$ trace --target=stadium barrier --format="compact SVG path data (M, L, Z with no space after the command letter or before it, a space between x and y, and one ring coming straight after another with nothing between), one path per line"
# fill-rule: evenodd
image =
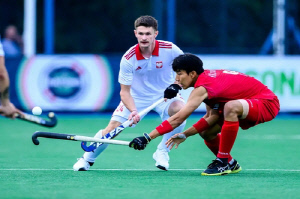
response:
M6 59L6 64L11 80L10 93L12 102L19 108L29 111L35 106L39 106L46 110L70 112L79 111L113 111L120 101L120 87L118 81L118 74L121 55L109 55L105 56L101 55L37 55L27 59L20 57ZM300 93L300 56L285 56L281 57L269 56L244 56L198 55L203 61L205 69L223 69L232 70L245 73L258 79L268 86L279 98L281 105L281 112L300 112ZM187 99L192 88L181 92L183 97ZM205 106L202 105L196 110L201 111L205 111Z

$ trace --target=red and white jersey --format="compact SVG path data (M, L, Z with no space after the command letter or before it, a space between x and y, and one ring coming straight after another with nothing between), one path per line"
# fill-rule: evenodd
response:
M131 85L131 94L133 98L138 99L145 99L154 100L159 98L163 96L163 93L166 88L175 81L175 73L172 69L172 65L173 59L183 53L175 44L166 41L156 40L155 47L150 58L144 58L141 52L138 44L130 48L123 56L121 60L120 67L119 76L118 80L120 84L127 85Z
M227 102L231 100L242 99L261 99L272 100L277 96L270 90L266 86L256 79L247 75L235 71L221 70L206 70L201 74L200 74L194 86L196 88L202 86L207 90L208 95L208 99L204 100L205 103L212 108L218 108L214 105L224 102Z

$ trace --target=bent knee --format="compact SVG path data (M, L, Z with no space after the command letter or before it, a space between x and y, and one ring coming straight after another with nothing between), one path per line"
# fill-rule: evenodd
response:
M182 101L175 101L171 103L169 107L168 112L169 116L171 116L175 114L181 110L183 108L184 104Z
M224 115L225 119L228 118L236 118L241 115L242 115L243 111L243 107L240 101L236 100L232 100L234 101L230 101L225 104L224 109Z
M217 135L217 134L221 132L221 126L220 126L217 124L216 124L212 126L206 130L203 131L198 134L205 140L208 141L214 139Z

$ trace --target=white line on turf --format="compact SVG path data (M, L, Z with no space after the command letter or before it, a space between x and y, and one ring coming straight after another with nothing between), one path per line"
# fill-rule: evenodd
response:
M74 169L44 169L34 168L22 169L12 168L10 169L0 169L0 171L70 171ZM161 170L155 169L92 169L89 171L159 171ZM300 169L244 169L242 170L249 171L276 171L293 172L300 172ZM169 171L202 171L206 169L204 169L169 169Z

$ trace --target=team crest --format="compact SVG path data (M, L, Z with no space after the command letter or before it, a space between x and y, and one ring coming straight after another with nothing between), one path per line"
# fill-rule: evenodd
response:
M162 61L157 61L156 64L156 68L162 68L163 66L163 65Z

